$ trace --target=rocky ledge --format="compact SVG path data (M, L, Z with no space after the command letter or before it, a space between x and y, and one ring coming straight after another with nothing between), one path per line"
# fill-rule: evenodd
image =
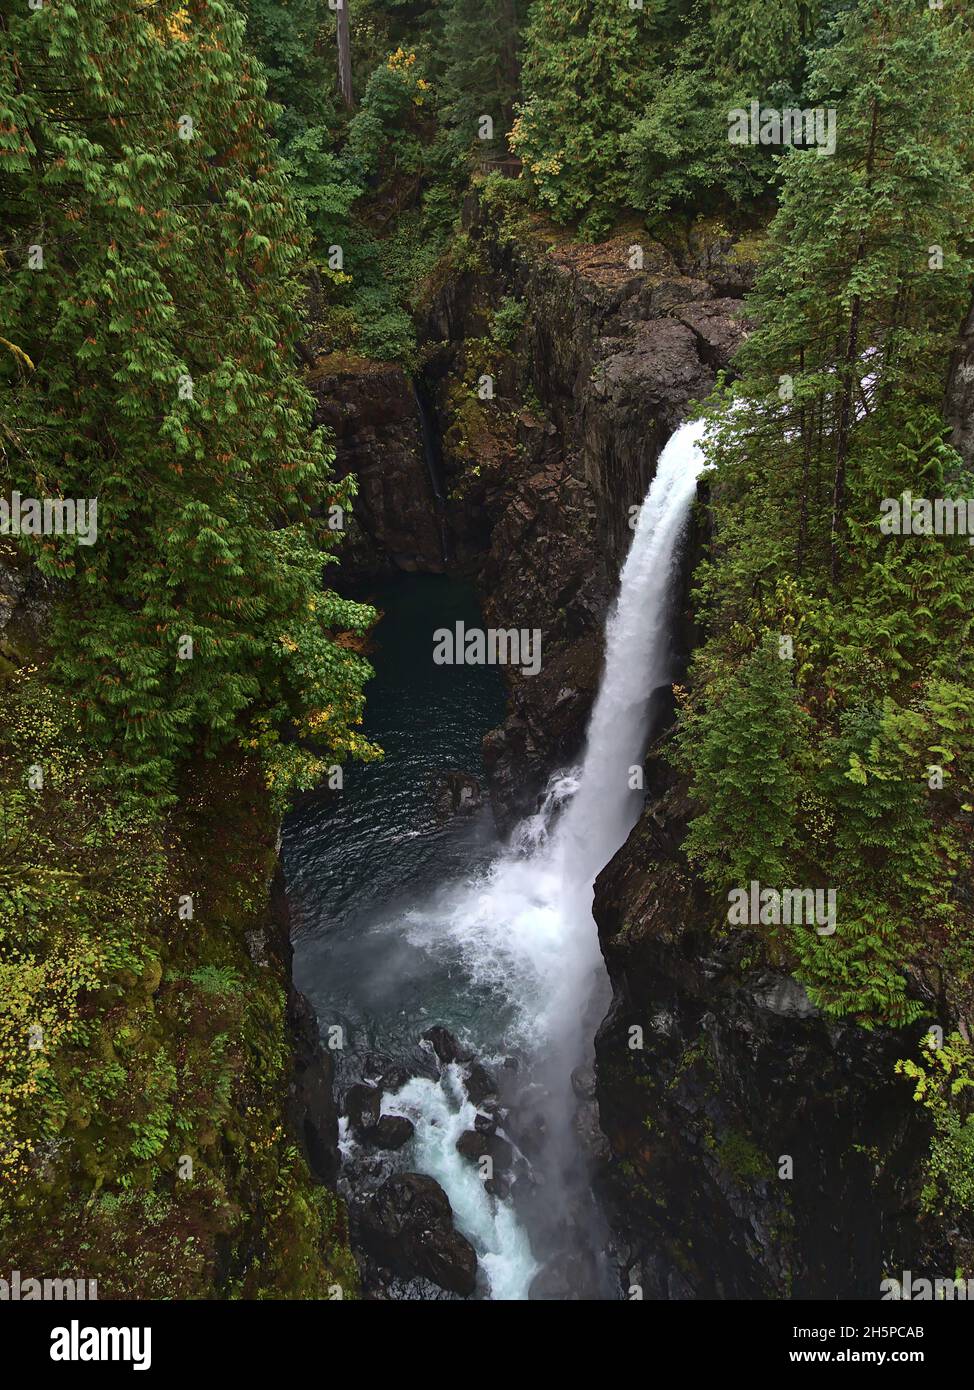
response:
M503 725L486 737L485 754L495 812L504 827L531 808L548 773L577 755L599 680L604 619L630 542L635 515L651 482L661 448L694 402L706 396L742 338L741 299L749 280L750 268L727 235L700 235L675 253L642 237L640 269L631 269L638 234L625 234L594 247L563 241L547 246L539 236L511 242L489 221L473 215L468 232L478 251L478 268L447 284L428 317L430 374L444 437L444 468L451 491L448 511L454 555L477 582L489 626L541 632L542 662L537 675L507 667L508 715ZM493 401L478 402L471 385L484 366L484 341L500 303L524 305L524 325L506 353L494 354Z
M342 573L348 578L369 579L399 571L437 573L444 569L442 539L436 500L425 455L420 415L412 384L400 366L335 354L321 359L305 379L317 402L315 424L328 427L336 449L335 472L340 478L352 473L358 480L358 495L346 527L346 539L341 552Z

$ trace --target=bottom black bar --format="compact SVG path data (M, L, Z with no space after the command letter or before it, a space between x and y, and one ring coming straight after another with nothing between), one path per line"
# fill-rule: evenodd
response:
M264 1363L288 1374L300 1369L330 1374L390 1329L397 1338L419 1327L409 1319L424 1317L424 1335L488 1336L496 1349L503 1327L491 1312L488 1325L479 1322L481 1303L465 1313L455 1304L417 1313L424 1305L360 1303L144 1303L107 1301L98 1303L0 1302L0 1332L6 1357L17 1356L25 1372L50 1367L67 1379L84 1372L165 1375L203 1367L254 1375ZM611 1333L614 1352L673 1357L683 1372L768 1370L780 1373L799 1367L871 1366L893 1371L948 1371L969 1347L972 1323L963 1299L931 1302L817 1303L644 1302L617 1306L571 1305L563 1342L557 1331L563 1313L525 1309L509 1327L515 1335L534 1332L543 1357L577 1356L579 1333L591 1315L593 1333ZM595 1341L588 1344L595 1356L592 1373L604 1382L606 1370ZM376 1342L374 1372L382 1359L382 1342ZM411 1344L396 1340L400 1352Z

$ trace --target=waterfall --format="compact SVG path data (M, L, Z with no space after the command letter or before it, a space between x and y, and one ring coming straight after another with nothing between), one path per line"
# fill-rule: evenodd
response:
M589 726L585 756L577 791L570 803L561 830L577 878L594 878L625 840L639 813L641 792L629 789L629 770L641 763L645 752L650 693L671 680L668 606L680 542L704 459L699 443L706 425L701 421L684 425L671 438L660 456L657 472L638 517L631 547L621 573L619 596L607 622L604 671Z
M706 422L694 421L679 428L662 451L654 479L639 513L631 546L621 572L619 595L607 621L604 668L588 731L584 759L575 793L556 832L566 906L577 917L571 948L575 956L567 989L579 989L581 972L598 964L597 934L591 929L590 894L594 879L625 841L642 808L642 792L631 785L644 757L649 729L649 698L654 690L672 680L668 607L679 557L679 546L704 460L700 445Z
M671 680L668 616L681 539L704 459L700 443L706 425L697 421L679 428L662 451L651 487L639 513L616 600L607 622L604 672L590 721L582 765L553 777L541 810L520 825L507 848L476 878L444 885L430 900L404 914L408 941L453 964L464 988L481 990L500 1003L475 1040L481 1056L520 1053L549 1137L547 1159L534 1162L549 1211L543 1250L534 1250L508 1199L489 1197L452 1141L472 1120L455 1077L413 1082L384 1100L383 1109L409 1116L417 1127L413 1161L439 1181L454 1204L459 1227L475 1243L495 1298L525 1298L542 1259L556 1263L584 1220L567 1214L585 1200L594 1207L571 1130L573 1103L569 1080L572 1068L591 1057L592 1005L603 1011L609 995L591 909L594 878L624 842L640 813L642 794L631 787L633 770L641 766L649 733L649 708L652 691Z

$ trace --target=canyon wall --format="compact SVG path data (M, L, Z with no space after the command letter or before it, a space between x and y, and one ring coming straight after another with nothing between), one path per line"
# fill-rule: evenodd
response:
M696 235L674 252L642 237L642 269L633 270L636 234L589 247L563 239L552 247L539 232L514 236L472 203L466 215L466 258L433 295L422 323L422 375L442 441L443 515L451 571L469 575L478 589L488 626L540 631L543 657L537 676L506 667L509 716L484 742L496 818L504 830L532 807L548 773L578 756L600 673L604 619L632 533L631 525L653 476L660 450L693 401L705 397L742 336L741 297L749 280L749 262L720 231ZM342 569L351 580L411 568L435 573L444 567L412 387L397 367L330 361L312 373L321 419L335 430L338 472L355 471L361 485ZM523 324L504 340L496 332L499 307L523 305ZM480 396L485 374L491 377L491 398Z
M895 1061L915 1050L915 1038L822 1017L796 980L767 966L762 942L753 931L730 931L682 855L681 844L691 810L684 783L667 761L666 735L646 758L648 805L629 839L597 879L594 910L613 991L613 1003L596 1037L597 1097L610 1155L601 1178L617 1232L625 1287L640 1287L645 1298L880 1298L880 1279L905 1269L954 1270L954 1253L941 1232L917 1224L918 1169L930 1138L908 1084L894 1074Z
M645 1298L878 1298L880 1278L910 1268L948 1274L966 1252L962 1236L918 1215L921 1166L929 1131L894 1063L915 1050L916 1038L826 1019L813 1007L798 981L768 967L760 939L743 931L731 932L686 863L680 846L691 810L684 782L667 760L668 731L646 758L646 809L627 842L597 880L594 910L614 994L598 1035L596 1092L607 1148L597 1179L615 1229L623 1290L637 1287ZM544 661L537 677L506 669L508 717L484 742L495 812L502 829L532 806L547 774L578 754L601 669L603 624L630 536L630 519L649 486L660 450L693 401L706 395L745 332L740 310L753 256L719 229L701 228L669 249L631 233L592 248L522 225L515 236L471 204L467 214L465 263L442 283L424 319L423 370L442 434L451 566L476 582L489 626L541 629ZM394 479L362 489L360 523L380 558L433 552L430 544L404 546L396 530L421 487L422 458L411 443L412 457ZM674 653L680 670L697 631L689 595L692 570L708 539L693 518L674 613ZM952 386L957 440L968 438L966 339L959 345ZM360 432L351 443L364 478L380 471L379 444ZM641 241L642 267L631 269L633 246Z

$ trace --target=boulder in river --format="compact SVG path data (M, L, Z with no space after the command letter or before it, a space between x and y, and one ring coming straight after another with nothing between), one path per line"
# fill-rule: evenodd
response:
M378 1088L364 1083L358 1083L348 1088L344 1097L344 1110L349 1119L352 1130L359 1137L379 1123L382 1093Z
M395 1063L383 1072L378 1082L378 1089L384 1093L395 1093L399 1091L406 1085L413 1075L409 1068L400 1063Z
M368 1143L376 1147L386 1149L399 1149L413 1136L414 1127L411 1121L406 1117L383 1114L375 1125L364 1131L364 1136Z
M418 1276L428 1279L442 1288L466 1297L474 1292L477 1274L477 1257L473 1246L454 1227L453 1214L447 1195L434 1179L420 1173L402 1173L391 1176L356 1214L359 1237L364 1248L377 1260L407 1278Z
M456 1149L463 1157L477 1162L484 1156L490 1157L495 1172L510 1168L514 1157L514 1152L510 1143L500 1135L482 1133L475 1130L468 1130L461 1135L456 1144Z
M488 1071L479 1062L474 1062L469 1068L464 1078L464 1085L468 1096L475 1106L479 1106L490 1097L495 1096L497 1092L497 1083Z
M490 1176L484 1182L486 1193L505 1199L510 1193L512 1180L511 1170L514 1162L514 1150L510 1142L498 1134L470 1130L461 1135L456 1145L457 1151L465 1158L479 1164L485 1156L491 1160Z
M428 1042L439 1061L445 1065L457 1062L466 1062L471 1060L472 1055L468 1049L464 1048L450 1031L441 1025L435 1025L426 1031L422 1036L423 1041Z
M578 1066L571 1072L571 1086L576 1097L585 1100L593 1100L596 1090L596 1078L594 1068L590 1066Z
M474 1121L474 1129L480 1134L488 1135L496 1132L499 1118L498 1111L488 1103L476 1114Z
M458 770L451 769L438 774L433 794L434 811L438 820L445 821L456 815L472 814L483 806L483 796L479 781L471 775Z

